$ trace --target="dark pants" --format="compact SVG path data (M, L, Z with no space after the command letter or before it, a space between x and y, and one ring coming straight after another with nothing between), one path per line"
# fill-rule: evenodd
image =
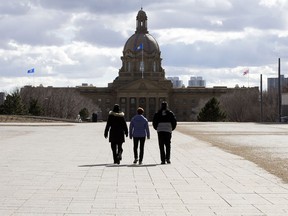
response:
M119 160L119 154L122 154L123 150L122 147L122 143L112 143L111 141L111 148L112 150L114 163L117 163Z
M170 160L171 144L171 140L172 134L168 132L158 132L158 141L159 145L160 153L161 162L165 162L165 160Z
M134 151L134 159L138 159L138 145L140 141L140 148L139 161L142 161L143 160L144 152L145 137L133 137L133 141L134 145L133 149Z

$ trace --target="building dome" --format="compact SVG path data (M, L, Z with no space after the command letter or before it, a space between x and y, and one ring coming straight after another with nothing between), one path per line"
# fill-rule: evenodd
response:
M137 14L136 21L136 30L134 34L127 40L124 46L123 52L123 56L121 58L122 62L122 66L119 71L119 76L117 79L117 83L130 81L135 80L142 78L159 81L165 79L165 74L164 70L161 65L161 54L159 46L156 40L153 36L149 34L147 27L147 16L145 12L141 9Z
M141 9L138 13L136 19L136 29L135 34L132 35L127 41L124 47L123 53L139 51L143 49L143 52L150 54L155 52L158 53L160 52L159 46L157 42L153 36L149 34L147 26L147 16L145 12L141 7Z
M148 33L142 34L144 33L135 33L128 39L124 47L124 48L123 52L125 53L131 51L129 52L133 52L138 51L143 49L144 52L150 54L155 52L158 53L160 52L159 46L157 42L153 36Z

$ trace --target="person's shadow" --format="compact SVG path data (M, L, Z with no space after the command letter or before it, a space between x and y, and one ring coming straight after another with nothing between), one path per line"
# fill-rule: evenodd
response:
M81 165L77 166L80 167L103 167L101 166L110 167L140 167L138 168L145 167L153 167L158 165L160 164L140 164L142 165L134 164L113 164L109 163L111 164L95 164Z

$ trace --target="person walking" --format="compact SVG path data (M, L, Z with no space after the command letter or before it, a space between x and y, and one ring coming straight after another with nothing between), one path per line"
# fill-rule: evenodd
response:
M159 147L160 151L161 164L165 164L166 161L169 165L171 163L170 159L171 149L171 143L172 131L176 128L177 124L177 122L176 118L174 114L171 110L168 109L168 104L165 100L161 103L161 107L160 110L156 113L154 115L152 124L154 129L157 130Z
M134 158L134 162L132 163L136 164L138 161L138 147L140 141L139 165L143 164L142 163L144 154L144 146L146 137L147 135L147 139L150 139L150 133L149 129L148 120L143 116L144 110L144 109L140 107L137 110L137 114L132 118L129 127L129 136L131 140L133 137L133 144Z
M125 118L124 113L120 111L120 108L118 104L115 104L112 111L109 112L108 118L105 129L104 133L104 137L107 138L108 136L108 131L109 133L109 142L111 143L111 147L113 155L113 158L114 164L119 164L122 159L123 148L122 147L123 142L125 142L125 138L124 135L128 136L128 129Z

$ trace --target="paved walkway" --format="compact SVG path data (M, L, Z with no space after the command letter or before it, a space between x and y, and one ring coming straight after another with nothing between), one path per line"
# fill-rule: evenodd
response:
M228 216L284 216L288 215L288 185L254 164L238 156L230 154L199 140L176 131L173 135L171 165L160 165L160 160L156 132L151 128L151 139L146 141L143 165L132 165L133 157L132 142L129 138L124 145L123 159L120 165L113 165L110 145L103 135L105 123L69 124L50 124L0 124L0 215L9 216L37 216L41 215L48 216L83 216L87 215L98 216L105 215L112 216L174 216L213 216L217 215Z

